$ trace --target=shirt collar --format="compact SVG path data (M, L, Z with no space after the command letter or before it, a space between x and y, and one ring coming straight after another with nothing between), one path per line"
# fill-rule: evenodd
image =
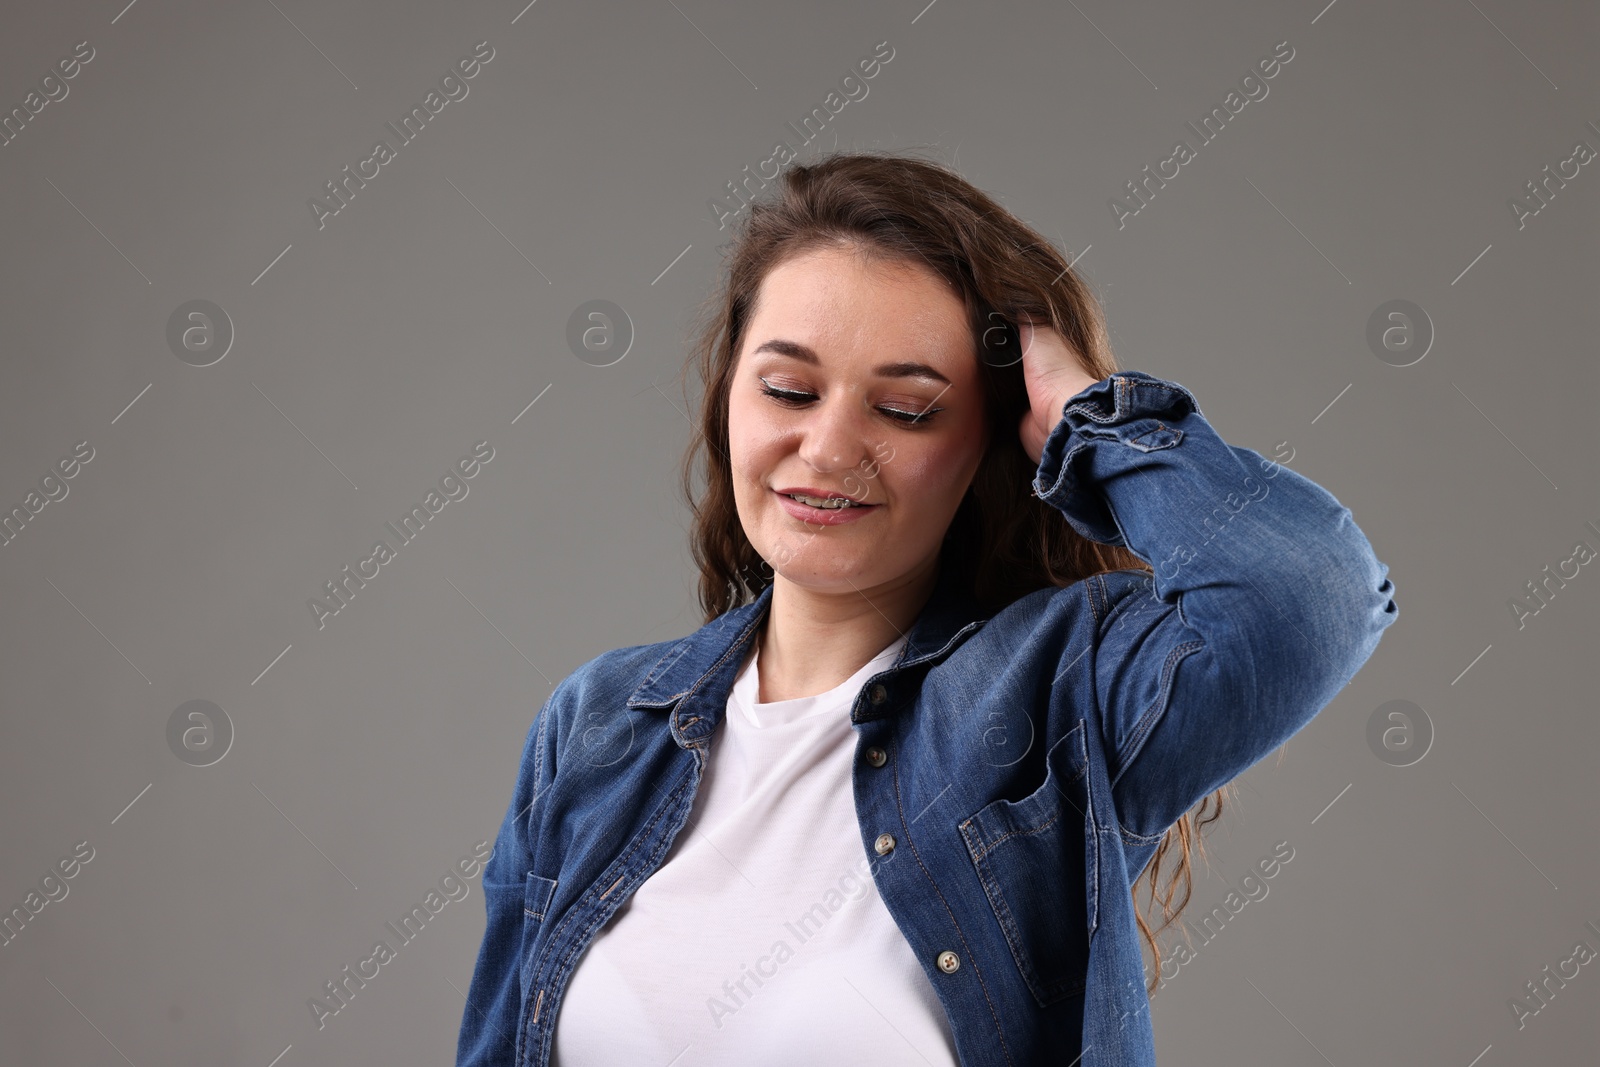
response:
M773 586L767 585L753 601L731 609L674 644L661 657L626 702L629 708L668 709L709 683L716 692L725 693L770 607ZM970 631L980 626L987 617L959 587L951 568L942 567L935 588L913 625L906 645L890 670L895 672L941 657Z

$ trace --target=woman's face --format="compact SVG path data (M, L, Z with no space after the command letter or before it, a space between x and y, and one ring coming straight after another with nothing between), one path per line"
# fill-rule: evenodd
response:
M744 337L729 389L729 447L737 509L747 538L780 577L820 593L863 592L931 572L947 528L980 463L986 441L982 392L973 341L962 300L939 279L920 265L869 263L855 252L827 248L791 258L768 273ZM818 510L784 495L804 490L868 505L837 510Z

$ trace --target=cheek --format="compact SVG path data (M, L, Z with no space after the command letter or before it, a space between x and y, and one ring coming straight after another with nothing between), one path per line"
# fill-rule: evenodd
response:
M968 470L973 462L970 449L958 442L919 448L897 447L894 458L883 466L883 477L888 481L893 494L898 500L911 501L918 512L953 510L965 492Z
M760 417L760 413L736 402L729 407L729 461L737 496L748 499L764 487L782 452L782 445L774 426Z

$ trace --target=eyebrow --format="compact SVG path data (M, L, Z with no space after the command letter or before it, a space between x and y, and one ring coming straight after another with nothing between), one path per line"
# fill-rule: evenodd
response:
M876 366L872 372L878 376L892 378L923 378L943 383L947 386L953 385L948 378L931 366L917 361L897 361ZM752 356L766 350L820 367L821 361L816 352L803 344L781 339L773 339L764 342L750 352Z

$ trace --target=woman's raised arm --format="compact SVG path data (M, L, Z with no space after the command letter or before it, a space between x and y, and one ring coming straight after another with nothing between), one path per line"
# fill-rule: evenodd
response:
M1068 397L1041 450L1034 490L1087 539L1128 548L1153 567L1153 576L1127 569L1089 579L1097 624L1093 653L1069 669L1092 670L1115 807L1123 831L1140 837L1160 834L1201 799L1254 764L1303 727L1353 677L1397 615L1392 582L1347 507L1306 477L1218 437L1186 387L1137 371L1120 371Z

